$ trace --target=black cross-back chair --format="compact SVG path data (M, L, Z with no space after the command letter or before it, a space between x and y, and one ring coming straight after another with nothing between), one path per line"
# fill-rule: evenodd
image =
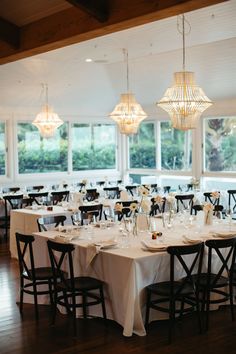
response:
M66 191L57 191L51 192L52 201L53 205L56 205L61 202L66 201L68 202L69 198L69 193L71 192L64 190Z
M80 193L83 189L84 187L85 189L86 184L81 182L79 182L78 184L77 182L77 187L79 187L79 191Z
M102 204L98 204L96 205L84 205L79 207L80 213L81 211L81 225L83 225L85 219L89 219L92 220L93 218L94 217L99 220L101 220L102 216L103 206Z
M39 186L34 186L33 185L32 190L39 192L43 189L44 189L44 186L42 185L37 185Z
M28 205L32 205L34 201L37 205L41 205L48 202L48 192L38 192L36 193L28 193L29 200L27 202Z
M199 330L201 333L201 322L199 302L199 296L198 281L201 273L204 247L204 243L198 243L193 245L175 246L171 246L167 248L167 252L170 256L170 271L169 276L171 280L152 284L146 287L147 296L146 307L146 313L145 326L148 327L150 309L152 309L168 313L169 317L169 328L168 341L171 342L174 323L178 314L181 319L183 315L189 313L195 310L197 310ZM182 266L185 277L179 280L176 280L176 263L178 262ZM191 261L184 257L192 255ZM177 303L179 303L181 307L176 307ZM193 277L194 273L197 276ZM185 303L188 306L185 308Z
M170 193L171 187L172 186L163 186L162 189L163 187L163 192L166 193Z
M132 185L128 185L125 187L128 193L130 193L131 196L135 196L134 195L137 190L137 186Z
M74 335L76 335L76 308L82 308L84 318L87 318L88 314L88 307L101 304L103 317L106 320L106 311L103 290L104 283L101 281L92 277L84 276L74 277L73 257L72 254L75 248L72 244L61 244L48 240L47 243L51 265L54 276L54 305L52 323L55 324L57 305L60 305L66 308L68 314L73 315L73 321ZM64 266L69 271L66 278L63 270ZM78 302L78 298L81 300Z
M202 294L201 304L202 302L202 311L206 311L206 322L205 327L207 331L209 324L209 312L211 304L217 304L224 303L228 300L230 300L231 316L234 321L233 289L233 271L235 262L236 252L236 238L230 238L226 239L221 239L207 240L205 244L208 249L207 273L202 273L199 279L199 289ZM215 264L215 258L217 255L220 265L218 272L213 272L212 267L214 261ZM217 299L212 299L210 298L211 294L217 294Z
M34 298L35 317L38 319L38 296L43 295L50 295L51 306L53 302L53 273L51 267L44 267L36 268L35 265L33 251L33 247L34 237L32 236L16 233L16 240L18 256L19 267L20 273L20 313L23 314L23 301L24 293L26 293L33 296ZM38 287L43 285L47 285L47 289L43 290L39 290Z
M100 186L100 187L105 185L106 182L104 181L98 181L97 180L96 185Z
M203 209L203 205L197 204L195 205L193 205L191 209L191 216L192 214L197 215L198 210L199 211L202 211ZM224 207L221 205L215 205L213 209L213 215L219 216L219 212L223 212L224 211Z
M189 209L191 211L193 204L193 202L194 194L188 194L184 195L176 195L175 197L177 205L177 212L181 211L180 210L181 205L184 211Z
M93 189L92 187L91 189L87 189L86 192L85 199L90 202L91 201L93 201L99 198L99 193L98 193L96 188Z
M106 194L109 200L110 199L119 199L120 197L120 192L119 187L104 187L103 189Z
M114 214L118 216L117 217L118 221L121 221L125 216L126 218L131 216L132 212L129 207L133 203L138 203L137 200L133 200L131 201L119 201L115 203L117 204L121 204L122 206L122 211L116 211L115 209Z
M5 237L7 240L8 230L10 226L10 210L14 209L21 209L23 206L23 194L15 194L13 195L7 195L3 196L4 202L5 202L4 205L4 222L2 226L3 227L5 228Z
M165 209L166 202L166 198L164 196L162 199L162 202L160 203L155 202L155 198L151 198L152 206L151 204L151 209L149 215L152 216L159 214L164 213Z
M158 185L159 184L155 183L150 185L151 189L151 193L158 193L158 188L159 190Z
M15 193L20 191L20 187L7 187L3 188L3 193Z
M203 194L205 198L205 202L209 202L215 206L220 204L220 197L218 198L214 198L212 197L212 193L210 192L204 192ZM221 193L219 192L218 192L219 194Z
M64 226L64 223L66 219L66 216L62 215L58 215L56 216L46 217L42 217L37 219L38 228L40 232L44 231L48 231L49 229L49 228L53 227L54 228L60 226L58 225Z
M229 196L228 197L228 207L231 211L232 210L233 213L236 213L236 190L229 190L227 191Z

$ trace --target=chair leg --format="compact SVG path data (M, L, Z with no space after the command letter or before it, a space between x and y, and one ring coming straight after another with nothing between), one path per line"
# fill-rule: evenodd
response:
M23 291L24 287L24 281L21 276L20 283L20 311L21 315L23 312L23 304L24 290Z
M56 324L55 323L56 318L57 306L57 298L58 294L55 288L54 289L54 297L53 304L52 319L52 325Z
M37 287L35 282L33 282L34 299L35 315L37 321L38 319L38 308L37 293Z
M196 298L196 308L198 320L199 332L200 333L202 333L202 325L201 314L200 309L199 298L199 294L197 291Z
M83 314L83 318L85 318L86 320L87 316L87 305L86 307L87 303L87 300L86 293L83 293L82 296L82 302Z
M145 323L145 327L147 328L149 323L149 319L150 307L151 294L150 291L147 290L147 294L146 309Z
M171 300L170 302L169 315L169 328L168 339L168 343L170 344L172 340L172 334L175 318L175 301Z
M210 289L207 290L206 306L206 331L208 330L209 326L209 318L210 302Z
M72 310L73 318L73 322L74 336L78 335L77 334L77 329L76 314L76 299L74 293L72 296L72 304L73 308Z
M52 284L51 279L49 279L48 282L49 293L50 299L50 303L52 307L53 305L53 299Z
M106 313L105 302L104 297L103 288L100 288L100 295L102 308L103 318L106 319L107 319Z
M230 300L231 316L233 322L235 320L234 311L233 296L233 286L231 281L229 286L230 296Z

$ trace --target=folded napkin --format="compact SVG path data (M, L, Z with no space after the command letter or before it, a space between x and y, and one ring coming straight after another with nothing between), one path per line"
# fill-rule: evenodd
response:
M189 244L195 244L203 241L203 239L202 238L198 238L193 236L185 235L182 236L183 238L184 243Z
M104 241L101 241L94 244L97 247L99 247L99 249L113 248L113 247L117 246L117 242L116 242L112 240L108 240Z
M231 238L236 237L236 231L232 232L234 231L226 231L224 232L214 232L214 237L225 238Z
M72 240L72 238L71 236L69 237L65 235L57 235L54 237L54 241L58 242L59 243L67 244L71 242L70 241Z
M141 240L141 244L145 247L144 248L150 251L165 251L167 249L168 245L160 243L158 243L155 241L149 240L151 241Z

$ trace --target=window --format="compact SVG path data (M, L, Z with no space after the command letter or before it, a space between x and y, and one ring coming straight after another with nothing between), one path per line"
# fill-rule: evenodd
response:
M104 169L116 169L116 126L111 124L72 124L72 159L73 171L85 170Z
M143 169L152 168L156 168L156 154L155 131L155 127L154 122L145 122L140 125L138 133L129 137L129 160L130 168L136 168Z
M0 122L0 174L1 176L6 174L6 135L5 126L6 126L5 122Z
M226 171L235 172L236 170L236 117L230 117L226 118L210 118L204 120L204 145L205 149L204 153L205 159L205 171Z
M37 128L30 123L18 123L17 128L18 150L18 166L20 174L31 173L63 172L68 171L68 124L64 123L61 127L57 129L54 137L47 139L41 137Z
M168 121L160 123L161 133L161 170L172 170L187 171L191 170L192 166L192 136L191 131L186 131L186 132L172 128L171 126L171 122Z

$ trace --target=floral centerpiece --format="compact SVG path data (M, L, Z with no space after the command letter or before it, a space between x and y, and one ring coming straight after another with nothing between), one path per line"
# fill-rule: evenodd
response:
M219 199L220 197L220 192L216 191L212 191L214 192L211 192L211 197L215 200Z
M200 184L200 180L195 178L196 177L192 177L190 181L190 184L192 184L194 189L195 189L199 188Z
M214 207L212 203L206 203L203 205L204 217L204 224L207 225L212 225L213 221L213 211Z

